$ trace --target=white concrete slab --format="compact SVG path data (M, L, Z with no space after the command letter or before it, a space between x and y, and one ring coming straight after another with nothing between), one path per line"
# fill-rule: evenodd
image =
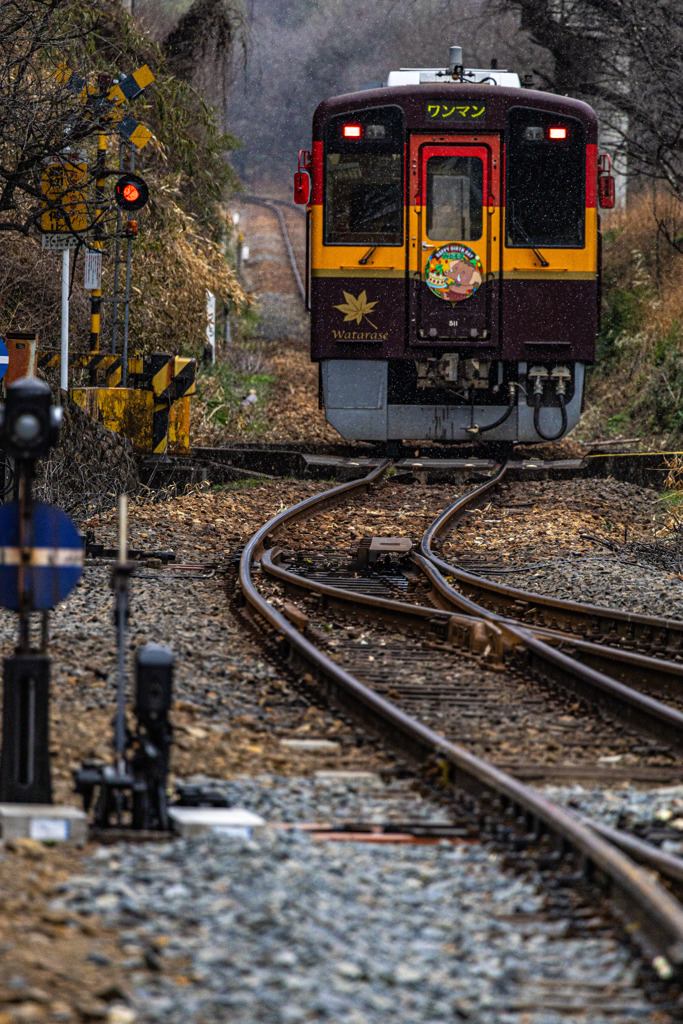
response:
M319 770L314 773L314 779L318 782L325 784L331 784L335 783L346 784L371 788L380 788L384 786L382 779L377 773L366 771L349 771Z
M210 832L248 838L262 831L266 824L265 819L247 810L239 808L201 808L173 806L169 810L169 818L175 831L182 836L198 835Z
M87 817L84 811L73 806L33 804L3 803L0 807L0 837L4 840L26 838L42 841L67 842L84 845L88 837L88 826Z
M292 750L297 750L309 752L332 753L341 751L341 745L339 742L322 739L286 739L280 741L282 746Z

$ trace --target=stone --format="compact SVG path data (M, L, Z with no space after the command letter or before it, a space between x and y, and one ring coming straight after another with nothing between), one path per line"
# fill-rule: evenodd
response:
M109 1006L102 1000L87 996L76 1003L76 1010L87 1020L105 1020L108 1014Z
M15 1005L11 1011L11 1020L18 1022L30 1022L43 1020L47 1015L47 1011L45 1005L41 1003L31 1001L27 1001Z
M57 1024L67 1024L74 1020L74 1012L72 1008L68 1003L61 1001L53 1001L49 1007L49 1019Z
M137 1018L136 1012L130 1007L119 1003L115 1003L109 1009L106 1019L108 1024L132 1024Z

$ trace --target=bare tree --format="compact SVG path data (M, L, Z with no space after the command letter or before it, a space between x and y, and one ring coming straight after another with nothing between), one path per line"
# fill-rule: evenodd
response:
M77 67L69 81L63 65L65 59L78 63L82 32L78 28L75 7L67 0L5 0L0 6L0 230L27 233L39 222L45 201L42 182L45 165L61 161L68 172L73 158L68 151L74 151L99 131L110 107L102 98L109 86L94 79L93 95L82 92L87 82L79 77ZM74 198L74 188L67 172L63 189L54 184L48 206L57 216L68 221L69 207ZM94 211L90 211L86 226L91 227ZM85 188L89 180L87 174L78 186Z
M603 121L620 141L620 147L628 162L629 173L664 187L677 200L683 199L683 12L677 0L493 0L494 8L516 11L520 17L520 29L528 33L533 42L548 51L552 58L551 71L542 73L546 86L554 91L580 96L597 105ZM678 245L672 234L670 240Z
M223 130L227 130L228 120L228 94L234 72L236 50L241 46L243 53L246 46L246 23L243 9L238 0L195 0L164 40L163 45L170 70L180 78L195 85L221 116Z

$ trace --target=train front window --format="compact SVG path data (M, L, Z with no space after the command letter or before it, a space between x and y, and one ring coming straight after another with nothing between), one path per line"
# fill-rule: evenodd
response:
M328 153L326 171L326 242L334 244L346 243L371 245L398 244L402 242L403 199L402 178L402 162L400 154L370 154Z
M585 162L586 139L584 126L577 119L534 109L516 107L508 114L506 149L506 187L505 200L506 246L511 247L583 247L585 243Z
M427 217L427 237L436 240L474 241L482 237L483 226L483 163L480 158L460 156L436 156L428 159L426 175L427 195L426 205Z
M403 179L404 126L402 110L397 107L387 106L363 109L331 118L325 129L324 238L325 244L371 245L402 245L404 216Z

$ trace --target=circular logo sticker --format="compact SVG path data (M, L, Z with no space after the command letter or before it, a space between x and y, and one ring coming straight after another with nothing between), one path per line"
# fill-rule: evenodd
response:
M483 267L480 259L474 251L462 244L450 243L435 250L428 261L425 272L425 279L428 286L433 293L446 301L455 302L468 298L477 291L483 280Z

